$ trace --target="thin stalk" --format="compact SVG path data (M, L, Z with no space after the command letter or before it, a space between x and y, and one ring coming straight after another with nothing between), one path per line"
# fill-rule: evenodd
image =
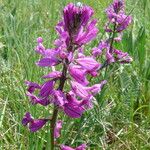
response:
M54 107L52 118L50 123L50 127L51 141L51 146L50 150L54 150L55 145L54 136L54 131L58 115L58 108L59 107L55 106ZM62 91L66 80L67 66L66 65L68 62L67 58L65 61L66 64L63 65L63 69L61 78L60 79L60 83L58 89L59 90L61 90Z
M116 31L116 24L115 22L112 35L110 43L110 47L109 52L112 53L113 49L113 45Z

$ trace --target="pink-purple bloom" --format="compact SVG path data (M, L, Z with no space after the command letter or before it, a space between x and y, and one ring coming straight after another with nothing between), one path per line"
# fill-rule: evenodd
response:
M60 71L52 71L54 72L50 72L49 74L43 76L43 78L60 78L62 74Z
M129 25L130 23L131 25L132 17L130 16L125 14L125 9L124 7L125 3L124 5L124 0L114 0L112 4L106 9L106 13L109 20L109 23L107 23L106 28L106 32L113 32L113 28L112 30L109 26L109 24L115 24L116 26L116 32L120 32L126 29Z
M76 81L81 84L86 85L89 83L87 79L86 78L87 70L82 67L78 65L70 65L69 68L69 72L72 78Z
M50 81L45 82L42 86L40 90L40 91L39 95L43 97L48 97L52 92L54 87L55 81L54 80L50 80Z
M60 132L62 128L62 123L64 123L60 120L59 119L56 123L56 125L54 131L54 136L55 138L59 138L60 136Z
M78 148L73 148L65 145L61 145L61 150L86 150L87 147L86 144L83 144L77 147Z
M27 126L29 123L29 128L31 132L35 132L42 128L46 123L49 119L33 119L33 118L29 112L27 112L23 118L22 120L22 124L25 126Z
M33 82L27 81L25 81L25 83L28 87L27 91L31 93L32 93L37 89L41 89L41 86L38 84Z
M67 94L67 98L66 96L67 101L64 106L64 110L65 114L72 118L80 118L84 112L85 110L84 105L86 105L82 102L84 101L80 101L76 99L76 98L69 94Z

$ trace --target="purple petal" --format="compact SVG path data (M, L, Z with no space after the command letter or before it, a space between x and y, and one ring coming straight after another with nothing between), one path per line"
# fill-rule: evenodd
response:
M59 90L53 90L52 97L53 95L53 102L54 104L59 106L63 106L66 100L65 96L63 92Z
M31 93L32 93L36 90L34 89L40 89L42 87L38 84L33 82L27 81L25 81L25 83L28 87L27 91Z
M86 150L87 147L86 144L83 144L81 145L74 150Z
M115 62L115 60L113 56L114 55L110 53L108 49L106 52L106 57L107 61L109 64Z
M66 102L64 106L64 111L66 114L67 115L72 118L80 118L85 110L83 106L82 105L82 100L81 102L76 99L70 95L68 95L67 98L68 102L67 100L67 104Z
M85 58L80 58L76 59L76 62L79 64L88 71L92 71L97 70L99 69L101 65L93 58L91 57L83 57Z
M69 72L70 74L75 80L81 84L86 85L89 83L87 79L86 78L86 70L81 67L77 65L70 65L69 68Z
M31 132L35 132L42 128L46 123L48 120L49 119L36 119L38 120L34 120L30 123L29 128Z
M42 43L38 43L38 44L35 49L35 51L43 56L44 56L45 52L45 48Z
M49 97L39 98L36 96L28 92L27 95L29 98L30 96L31 102L33 105L38 104L42 104L40 105L46 106L50 104L51 102L50 98Z
M54 131L54 137L56 138L60 137L60 131L62 127L62 121L60 120L59 119L56 123L56 125Z
M33 119L30 113L28 112L27 111L22 120L22 124L25 126L32 121L33 121Z
M72 148L68 146L64 145L61 145L61 150L86 150L87 147L86 144L83 144L81 145L76 148Z
M60 78L62 74L60 71L54 71L52 72L51 72L48 74L42 77L45 78Z
M100 92L102 88L107 82L105 79L104 82L103 80L100 84L96 84L91 87L87 88L89 92L90 92L94 95Z
M51 80L46 82L42 85L40 92L40 96L43 97L48 97L52 92L54 87L55 81Z
M57 65L59 63L58 59L51 57L53 58L43 58L35 64L39 65L37 66L44 67L49 67Z
M61 146L61 150L75 150L75 149L68 146L62 145Z
M42 37L38 37L37 39L37 43L43 43L43 41Z
M118 50L114 49L114 54L116 54L116 61L118 61L122 63L129 63L133 60L132 59L127 52L123 52L120 50Z
M82 98L88 98L90 96L85 87L78 83L73 81L71 81L71 83L72 91L78 96Z

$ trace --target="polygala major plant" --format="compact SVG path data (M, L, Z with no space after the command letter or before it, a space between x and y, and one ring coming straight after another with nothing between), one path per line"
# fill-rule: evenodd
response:
M63 16L61 21L57 24L56 29L59 38L54 41L55 48L51 49L46 49L43 44L43 40L40 36L37 40L37 46L35 51L43 57L35 64L41 67L50 67L52 71L46 75L45 74L42 78L46 80L42 85L28 81L25 82L28 87L27 91L27 95L33 105L39 104L45 107L48 105L53 105L53 112L49 118L34 119L28 111L23 118L22 123L24 126L28 126L31 132L35 132L42 128L46 123L50 123L51 150L54 150L56 146L63 150L85 150L87 147L86 142L76 148L72 148L68 146L56 143L56 139L60 137L60 131L62 127L63 123L59 116L59 111L64 112L64 114L72 118L80 118L84 112L93 108L93 99L96 94L100 92L102 88L108 81L104 80L97 84L93 85L88 81L87 75L96 78L101 70L105 67L111 64L116 62L127 63L131 62L131 57L126 53L113 47L113 42L120 42L122 35L122 31L126 29L131 22L131 16L128 16L125 14L124 3L122 0L114 0L114 2L106 9L106 13L108 18L108 22L106 23L105 30L109 34L109 38L105 40L100 41L98 47L93 48L90 56L87 56L84 51L84 46L97 37L98 30L97 25L97 20L92 18L94 12L92 8L88 6L84 5L80 3L75 4L71 3L66 6L63 11ZM104 55L105 60L100 65L99 60L99 56Z

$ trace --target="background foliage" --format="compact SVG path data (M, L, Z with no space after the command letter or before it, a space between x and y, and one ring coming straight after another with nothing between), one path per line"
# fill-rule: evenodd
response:
M101 77L91 82L97 82L105 78L108 80L108 85L104 88L100 94L96 96L97 104L93 110L86 112L81 119L70 119L60 114L65 121L62 132L61 138L59 139L60 143L64 143L75 146L85 141L89 144L91 150L150 150L150 58L149 52L150 42L150 4L149 0L126 0L126 11L133 16L133 23L124 34L122 43L115 46L126 51L132 56L134 61L131 65L117 65L111 66L102 72ZM0 149L5 150L43 150L50 145L46 142L47 138L50 138L46 129L49 129L49 125L37 133L29 133L29 131L21 125L21 121L22 117L26 111L30 111L35 118L43 115L48 116L51 111L50 107L46 110L40 106L31 106L25 94L26 90L24 83L25 80L37 81L41 82L40 76L49 70L38 68L35 64L39 56L33 51L36 44L36 39L39 35L43 37L47 47L53 47L53 41L57 36L54 30L54 27L60 18L62 8L70 1L68 0L0 0ZM81 0L81 2L93 7L95 11L95 17L99 19L99 23L98 25L100 30L98 38L93 42L87 46L87 54L91 50L91 46L93 47L97 45L103 33L103 28L106 18L104 11L106 7L110 4L111 0Z

